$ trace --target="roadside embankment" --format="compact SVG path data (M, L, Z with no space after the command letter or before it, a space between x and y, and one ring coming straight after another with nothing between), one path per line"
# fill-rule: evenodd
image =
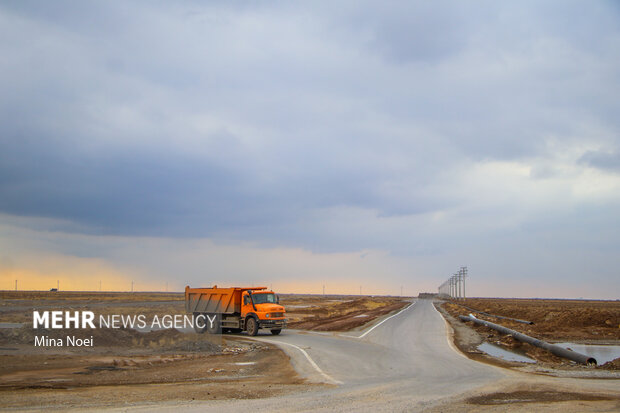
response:
M543 349L514 339L511 335L506 335L484 326L460 321L457 317L472 313L478 318L493 322L536 338L551 342L565 342L616 345L620 345L620 330L617 325L620 315L620 303L611 301L541 300L490 299L469 299L462 303L469 308L462 306L460 302L437 302L437 307L454 329L454 340L457 347L470 358L480 361L505 367L519 367L523 369L540 371L545 369L582 370L577 376L604 374L601 370L617 370L619 360L604 363L596 368L597 374L587 367L578 365L566 359L558 357ZM489 356L478 348L484 343L488 343L518 355L529 358L532 363L515 362ZM489 314L528 320L535 324L530 325L511 320L493 318ZM484 315L470 310L475 309L488 314ZM588 368L591 373L584 373Z
M501 319L501 321L485 315L474 313L476 317L499 323L509 328L549 341L561 341L602 343L606 341L615 342L620 340L620 301L570 300L473 298L462 301L446 302L445 307L452 315L466 315L472 312L469 308L495 315L531 321L535 324L530 325L519 323L512 320Z

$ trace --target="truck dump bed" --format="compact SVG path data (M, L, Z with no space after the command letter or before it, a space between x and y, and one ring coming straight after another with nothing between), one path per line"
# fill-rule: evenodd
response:
M268 287L244 287L218 288L215 286L212 288L191 288L186 285L185 292L185 310L189 313L210 313L233 314L241 312L241 296L243 291L250 290L264 290Z

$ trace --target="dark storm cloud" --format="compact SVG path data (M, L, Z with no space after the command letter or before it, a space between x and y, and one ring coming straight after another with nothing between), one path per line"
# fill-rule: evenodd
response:
M579 161L584 164L597 168L605 170L610 170L620 172L620 152L608 152L592 151L588 151L581 157Z
M228 237L333 249L397 247L416 230L447 234L427 223L387 224L388 218L433 214L473 204L487 194L464 194L460 179L478 163L498 161L517 162L552 159L559 149L583 145L614 147L618 142L618 20L617 7L610 3L563 3L551 2L501 6L492 1L480 8L449 2L341 3L259 3L247 6L205 4L201 2L155 3L14 2L0 6L0 93L0 211L7 214L59 218L80 225L71 230L102 234ZM613 169L617 159L605 152L582 155L581 164ZM419 250L434 250L419 240ZM366 225L372 216L381 222Z
M67 145L23 137L11 140L5 139L0 157L0 186L3 196L0 202L0 209L8 214L68 219L81 225L80 231L108 234L194 236L216 235L222 232L252 232L255 227L262 231L268 228L275 232L281 224L303 219L302 215L309 210L334 206L359 205L375 208L385 214L416 213L431 209L426 200L411 204L381 190L382 184L372 170L350 171L333 165L301 161L301 169L278 178L277 182L264 182L257 178L261 167L248 158L244 164L231 163L210 159L141 147L125 146L113 151L88 153ZM221 148L217 155L226 158L226 152Z
M164 227L179 234L179 229L174 221L181 216L217 216L219 220L202 224L205 229L217 229L217 225L230 224L235 213L234 205L243 205L239 192L240 179L235 172L218 165L211 165L195 159L167 159L166 154L149 152L147 148L131 148L121 151L96 155L86 155L77 153L69 147L50 146L45 142L21 139L5 147L1 157L2 191L4 195L0 203L0 207L4 212L17 215L41 216L74 220L89 230L101 233L151 234L160 235ZM19 145L31 145L27 154L19 153Z

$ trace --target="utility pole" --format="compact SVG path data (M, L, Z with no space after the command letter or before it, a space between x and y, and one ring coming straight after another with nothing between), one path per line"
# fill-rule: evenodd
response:
M462 276L463 284L463 299L467 298L466 297L465 292L465 279L467 276L468 271L467 266L463 266L465 267L461 267Z
M465 280L468 275L468 271L467 266L463 266L459 268L458 273L455 273L451 276L438 287L438 291L439 295L443 296L447 296L451 298L466 300L465 287ZM401 296L402 294L402 285L401 287Z
M455 275L452 276L453 282L453 298L457 298L457 279Z
M453 298L457 298L458 296L457 278L455 274L454 273L452 277L453 283Z
M458 299L459 297L459 280L455 272L452 276L452 279L455 281L451 281L454 283L454 298Z
M451 276L450 279L450 284L451 290L450 294L451 298L454 298L455 294L455 283L454 276Z
M456 273L453 274L454 284L454 298L457 299L458 299L458 277Z
M454 273L453 275L455 287L455 297L458 301L459 295L459 286L458 273Z

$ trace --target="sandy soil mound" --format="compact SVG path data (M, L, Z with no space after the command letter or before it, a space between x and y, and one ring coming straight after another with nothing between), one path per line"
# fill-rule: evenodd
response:
M614 370L620 370L620 358L617 358L604 364L600 366L601 369Z

